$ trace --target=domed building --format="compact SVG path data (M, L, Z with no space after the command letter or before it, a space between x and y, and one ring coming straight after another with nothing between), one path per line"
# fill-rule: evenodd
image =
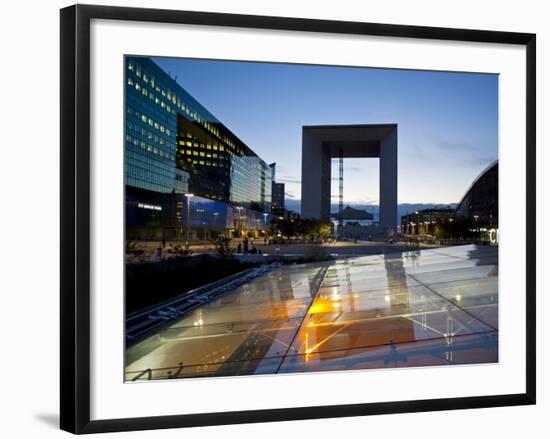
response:
M476 223L479 227L498 228L498 161L495 161L484 170L474 181L458 205L453 215L453 220Z

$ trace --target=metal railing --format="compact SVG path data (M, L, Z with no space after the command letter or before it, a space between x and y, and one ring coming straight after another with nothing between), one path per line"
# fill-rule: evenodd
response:
M172 323L177 319L181 318L187 313L233 289L271 271L280 267L281 263L274 263L267 265L263 265L256 268L252 268L179 295L174 298L132 314L127 317L126 322L126 343L127 347L160 330Z

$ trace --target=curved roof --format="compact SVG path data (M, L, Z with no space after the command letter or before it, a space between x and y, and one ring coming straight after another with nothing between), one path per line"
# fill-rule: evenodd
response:
M481 172L469 187L454 211L453 218L465 218L474 214L483 216L491 210L491 214L498 215L498 160L495 160Z

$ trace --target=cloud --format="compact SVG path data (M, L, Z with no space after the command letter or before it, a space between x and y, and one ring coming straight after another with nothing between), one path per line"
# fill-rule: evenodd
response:
M285 197L291 199L295 199L296 197L297 196L293 193L286 191L285 192Z
M487 166L491 164L491 163L495 161L495 158L491 157L469 157L464 159L464 162L471 165L478 166Z
M374 198L370 198L366 197L368 198L364 198L357 201L358 204L371 205L377 205L378 203L378 199Z
M436 146L441 149L456 151L468 151L477 152L480 150L472 144L468 142L455 140L451 140L447 139L442 140L434 140L433 143Z
M423 145L415 143L410 145L411 149L414 153L416 159L421 161L440 164L443 156L449 163L459 166L461 165L472 166L477 166L488 165L498 158L496 157L489 157L482 148L466 141L443 139L430 139Z
M349 198L344 197L344 204L349 204L360 205L369 206L378 205L378 199L374 198L361 198L347 197ZM338 200L340 195L336 194L331 194L331 199L334 200Z
M291 176L281 176L277 178L276 177L276 182L286 183L295 184L301 184L301 180L295 177Z
M364 172L365 170L365 168L360 166L345 166L344 168L344 172L348 171L355 172Z

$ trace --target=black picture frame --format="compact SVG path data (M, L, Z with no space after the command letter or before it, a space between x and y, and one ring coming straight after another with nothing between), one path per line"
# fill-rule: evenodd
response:
M536 398L536 297L536 187L536 35L528 33L504 32L307 19L119 7L76 5L61 10L60 28L61 142L61 275L60 425L62 429L76 434L106 432L306 419L491 407L535 404ZM90 23L92 19L122 20L279 30L429 39L521 45L526 47L526 187L526 339L526 393L408 401L291 408L215 413L188 414L120 419L90 420L90 409L90 156Z

